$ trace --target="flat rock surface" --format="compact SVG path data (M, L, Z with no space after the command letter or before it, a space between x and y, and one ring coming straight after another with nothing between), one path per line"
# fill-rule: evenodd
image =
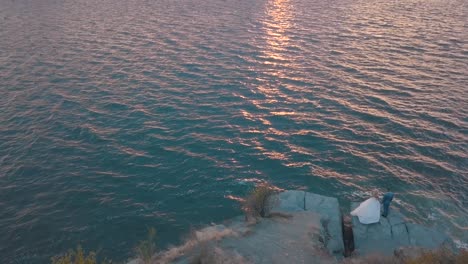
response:
M284 212L288 212L305 211L305 197L306 193L303 191L289 190L291 191L285 191L278 194L274 196L272 200L274 205L272 211Z
M295 211L290 218L277 217L264 219L255 226L252 232L241 237L234 237L223 239L218 245L224 249L235 252L253 263L334 263L334 258L330 257L323 245L323 232L320 220L320 216L312 212L303 211L301 212Z
M300 191L286 191L278 194L277 199L274 199L275 205L272 210L274 212L293 213L291 212L305 211L314 212L320 216L320 224L324 227L325 235L325 245L329 253L338 258L342 258L344 253L344 249L341 214L338 199L333 197L329 197L308 192Z
M325 228L328 235L327 240L326 246L330 253L338 257L342 258L344 251L343 235L342 224L342 218L340 209L338 199L333 197L328 197L312 193L306 192L305 195L305 210L314 212L320 215L321 219L322 226Z
M213 246L222 250L244 258L250 263L260 264L265 263L314 263L321 264L336 263L338 258L342 258L344 250L342 235L341 215L337 198L323 196L302 191L284 191L271 199L274 205L271 211L274 215L270 218L262 218L258 223L249 226L242 217L234 219L225 225L218 225L205 228L195 233L197 240L209 240L226 230L230 230L239 235L223 237L219 240L213 239ZM178 259L175 263L180 264L190 263L190 255Z
M402 214L397 210L392 207L387 218L381 217L379 223L366 225L359 222L358 217L354 216L352 218L355 252L360 255L379 253L386 255L393 255L395 250L401 247L419 247L433 249L445 244L450 246L451 242L450 238L442 232L420 225L408 222ZM352 203L351 207L351 211L359 205L359 203Z

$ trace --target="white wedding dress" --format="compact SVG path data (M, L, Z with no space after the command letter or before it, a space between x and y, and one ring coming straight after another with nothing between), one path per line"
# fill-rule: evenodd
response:
M369 224L376 223L380 221L380 203L376 198L372 197L367 200L363 202L355 209L351 212L351 215L356 216L358 217L360 222L363 224Z

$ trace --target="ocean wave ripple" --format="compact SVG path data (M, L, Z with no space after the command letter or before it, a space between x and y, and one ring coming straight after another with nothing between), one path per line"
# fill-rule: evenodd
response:
M2 1L0 12L0 185L0 254L3 263L39 263L80 243L86 248L98 249L105 255L122 260L131 255L131 248L144 236L148 225L157 227L161 246L174 243L192 226L222 220L238 214L235 202L224 197L241 195L255 182L268 181L282 188L303 189L340 197L344 207L352 200L363 199L370 189L389 187L397 193L396 205L415 221L439 226L466 244L468 240L468 174L468 43L466 2L458 0L351 1L259 0L255 1L187 0L102 0L28 1Z

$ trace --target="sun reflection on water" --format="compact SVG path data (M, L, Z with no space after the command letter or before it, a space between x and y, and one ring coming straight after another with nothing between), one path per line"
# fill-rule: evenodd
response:
M279 88L286 85L280 80L287 79L294 79L290 76L293 69L296 69L295 62L290 53L290 39L288 32L292 30L294 26L293 20L294 16L293 5L290 0L271 0L266 3L265 10L265 15L262 21L265 43L263 47L263 61L262 70L266 77L261 78L257 78L260 84L255 91L262 94L267 98L262 102L269 104L268 108L271 116L282 115L294 116L297 114L292 111L284 111L284 109L275 109L271 104L280 101L291 101L292 99ZM253 102L257 107L261 107L258 102ZM288 71L283 70L288 68Z
M266 12L267 18L263 22L264 27L266 35L266 46L264 51L266 56L277 60L286 61L288 60L281 51L288 45L289 39L287 32L292 26L292 22L291 21L293 17L292 6L289 0L274 0L269 2L266 8Z
M282 100L287 99L287 95L283 94L278 88L278 79L287 78L287 73L283 71L286 68L290 69L294 67L290 58L286 55L288 48L290 39L287 33L292 26L292 20L293 16L292 5L289 0L271 0L266 3L264 11L264 17L261 21L264 34L263 38L264 42L261 58L262 63L259 69L264 75L257 77L258 85L255 92L264 95L266 99L262 102L252 101L259 108L265 108L260 104L265 103L269 104L277 102L279 98Z

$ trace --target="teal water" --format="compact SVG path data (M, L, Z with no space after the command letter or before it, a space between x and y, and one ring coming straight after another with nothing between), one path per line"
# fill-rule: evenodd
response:
M301 189L339 197L344 210L351 200L362 200L371 189L389 187L396 192L395 205L414 221L436 226L448 232L463 246L468 242L468 41L466 2L461 0L410 0L394 1L372 0L235 0L0 0L0 263L47 263L49 258L79 244L116 260L123 260L132 255L132 249L146 234L147 227L156 226L160 248L178 242L192 228L227 219L241 213L233 197L244 195L255 183L268 182L285 189Z

